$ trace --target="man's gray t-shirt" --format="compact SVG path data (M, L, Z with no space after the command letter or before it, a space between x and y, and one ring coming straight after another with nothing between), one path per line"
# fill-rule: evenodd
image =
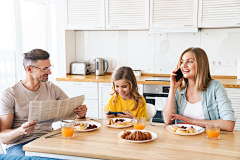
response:
M6 89L2 94L0 101L0 115L13 114L14 114L13 124L12 125L12 129L15 129L19 127L24 123L28 121L29 107L30 101L35 101L56 100L60 100L67 99L68 97L60 88L51 82L41 82L39 89L36 91L31 91L24 87L21 82L19 82L13 86ZM35 126L35 130L33 134L29 135L23 135L14 140L9 144L7 144L6 148L8 148L14 145L29 141L37 137L39 137L52 131L52 128L50 123L40 123Z

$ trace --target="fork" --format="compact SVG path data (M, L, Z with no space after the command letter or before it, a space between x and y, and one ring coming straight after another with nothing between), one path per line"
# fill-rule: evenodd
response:
M92 118L89 120L106 120L108 118Z

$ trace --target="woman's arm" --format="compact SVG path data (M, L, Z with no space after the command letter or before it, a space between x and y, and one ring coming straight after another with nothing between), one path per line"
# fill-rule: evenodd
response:
M175 79L176 74L174 73L178 70L176 69L172 72L171 76L170 89L167 101L165 106L163 110L164 123L165 122L167 124L171 124L173 120L172 119L171 114L175 114L175 96L177 89L180 85L182 82L183 78L181 78L177 83Z
M223 130L232 132L233 131L235 126L235 122L233 121L224 120L220 119L216 120L201 120L193 119L183 116L182 116L178 114L172 114L173 120L175 119L182 120L183 122L183 124L190 124L200 126L206 128L206 125L209 124L218 124L220 125L220 129Z
M175 97L176 89L171 89L171 88L170 86L170 90L166 104L163 110L163 114L164 122L167 124L171 124L173 120L172 121L172 117L171 114L175 114Z

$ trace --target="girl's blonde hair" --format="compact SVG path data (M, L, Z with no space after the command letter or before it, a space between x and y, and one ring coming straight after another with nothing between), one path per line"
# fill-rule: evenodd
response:
M212 79L210 73L209 63L208 58L206 53L203 49L196 47L191 47L185 50L184 50L180 57L178 61L177 68L180 68L181 64L181 61L183 56L186 52L190 52L193 53L195 59L196 73L195 77L196 79L196 83L197 85L196 90L202 91L206 91L206 90L210 83ZM185 88L188 82L188 79L184 78L184 79L181 84L179 88L179 92L180 91Z
M139 94L138 90L137 81L132 69L130 67L122 66L124 67L120 67L113 73L111 81L112 85L112 89L111 94L112 96L115 95L115 98L113 102L113 106L115 104L117 100L118 94L115 89L115 84L114 82L118 80L125 79L130 85L130 93L134 100L135 104L135 105L132 111L136 110L138 106L138 102L139 103L143 104L140 106L142 107L144 106L144 102L141 95Z

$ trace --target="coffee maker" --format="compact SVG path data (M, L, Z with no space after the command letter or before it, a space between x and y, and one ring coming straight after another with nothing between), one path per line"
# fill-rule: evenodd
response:
M95 75L100 76L101 76L105 75L106 70L107 72L108 66L108 61L105 59L101 58L97 58L93 60L95 61Z

